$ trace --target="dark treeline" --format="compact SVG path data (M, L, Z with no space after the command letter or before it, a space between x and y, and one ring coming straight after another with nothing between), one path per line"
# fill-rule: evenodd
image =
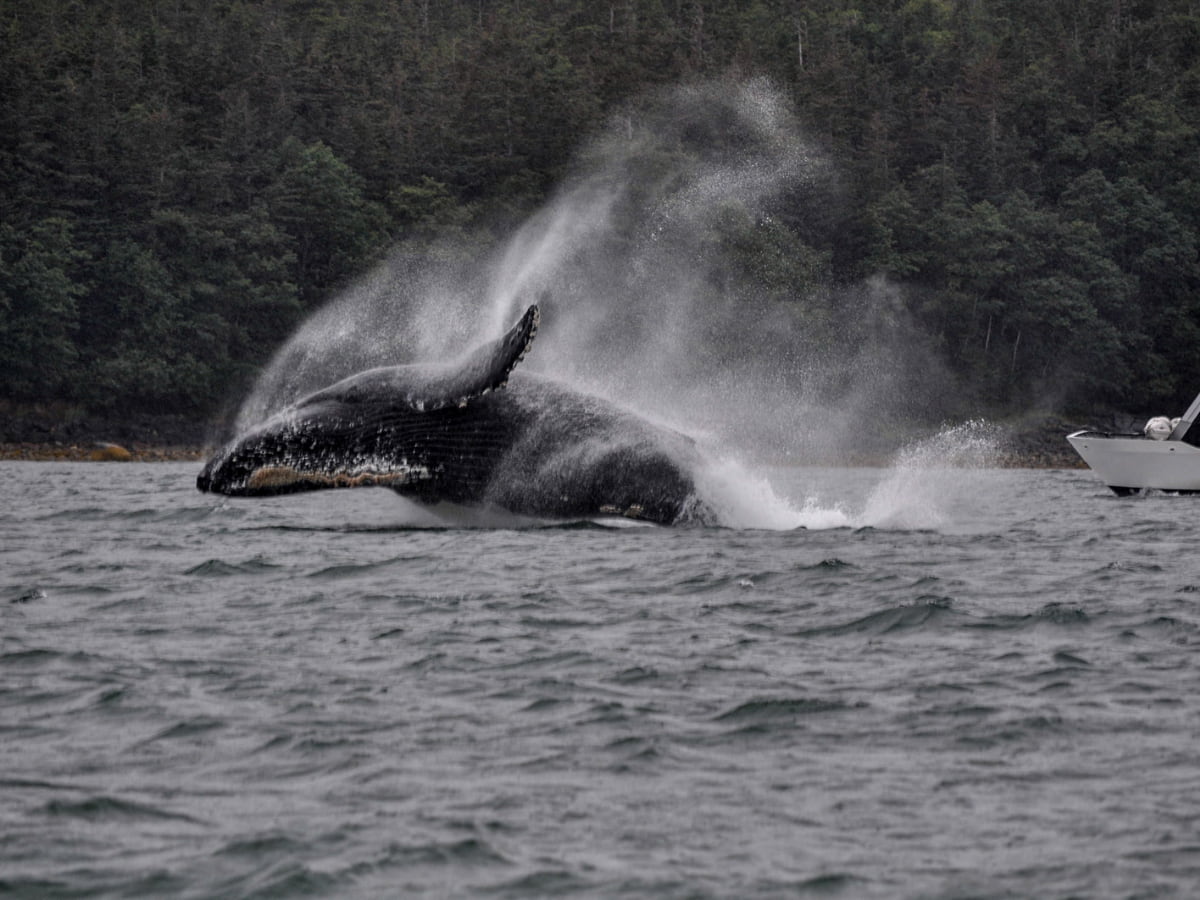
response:
M238 391L307 312L398 243L419 247L449 232L484 246L539 203L566 172L577 145L631 98L651 87L699 78L766 76L792 101L797 118L840 173L840 205L815 227L807 209L780 219L836 283L882 275L901 286L909 320L936 348L970 400L992 410L1042 403L1178 408L1200 387L1200 176L1200 3L1178 0L405 0L0 0L0 400L115 415L166 412L206 417ZM813 285L799 275L790 293L799 308Z

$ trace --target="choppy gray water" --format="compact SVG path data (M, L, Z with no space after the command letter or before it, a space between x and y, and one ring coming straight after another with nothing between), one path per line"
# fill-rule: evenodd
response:
M773 477L801 530L492 525L473 528L425 515L382 489L230 503L194 492L195 465L2 463L4 511L0 540L0 894L15 896L403 896L858 897L1191 896L1200 882L1200 577L1200 499L1160 496L1118 501L1085 472L840 470L796 469Z

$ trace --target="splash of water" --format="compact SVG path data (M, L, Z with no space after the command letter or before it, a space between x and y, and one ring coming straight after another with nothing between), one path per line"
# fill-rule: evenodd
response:
M1004 432L998 427L981 419L942 427L937 433L905 444L882 471L861 469L863 479L878 477L878 481L863 500L830 499L828 487L823 493L811 491L798 497L779 493L771 480L729 457L714 459L697 475L699 489L718 512L723 526L772 530L819 530L866 527L893 530L941 530L958 527L973 514L980 495L980 474L995 467L1004 448ZM787 469L779 476L787 481Z
M914 442L901 449L885 477L872 492L862 513L856 519L856 525L897 529L940 529L953 519L960 509L971 502L976 492L971 475L975 472L995 466L1001 449L1002 437L999 429L984 420L971 420L960 424L945 427L931 437Z
M712 458L697 474L697 489L717 512L721 523L727 527L742 529L758 529L782 531L800 529L821 530L852 526L852 518L839 504L825 505L813 496L797 502L780 495L768 479L754 472L732 457L725 456Z
M820 250L790 241L796 230L780 227L779 211L802 220L812 206L829 206L832 167L805 141L782 96L765 81L692 85L643 99L614 119L610 127L582 150L573 174L551 200L493 253L480 260L460 246L446 245L423 257L397 256L313 316L277 355L240 411L238 429L246 429L302 395L362 369L446 357L500 333L529 301L543 305L542 332L524 366L702 439L720 457L801 459L812 453L830 454L851 439L859 449L866 438L862 425L905 410L903 399L928 396L939 374L911 361L916 351L898 336L896 293L881 281L837 291L815 278L806 296L783 295L771 286L775 268L794 266L798 255L819 268ZM720 502L731 524L749 527L838 527L846 514L810 506L794 510L748 469L717 463L699 477ZM851 334L830 325L830 319L856 323Z

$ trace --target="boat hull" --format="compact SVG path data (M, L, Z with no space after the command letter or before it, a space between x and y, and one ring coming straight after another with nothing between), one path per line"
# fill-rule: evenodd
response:
M1081 431L1068 435L1067 440L1086 463L1114 492L1122 495L1148 489L1177 492L1200 492L1200 448L1180 440L1155 440L1140 436L1110 435L1095 432Z

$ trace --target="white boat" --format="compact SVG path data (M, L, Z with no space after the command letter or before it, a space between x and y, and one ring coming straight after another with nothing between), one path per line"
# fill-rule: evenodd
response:
M1200 424L1193 427L1193 423L1200 415L1200 394L1184 415L1174 420L1158 417L1149 420L1141 433L1111 433L1083 430L1068 435L1067 440L1088 465L1112 491L1122 496L1145 490L1157 490L1173 492L1200 492Z

